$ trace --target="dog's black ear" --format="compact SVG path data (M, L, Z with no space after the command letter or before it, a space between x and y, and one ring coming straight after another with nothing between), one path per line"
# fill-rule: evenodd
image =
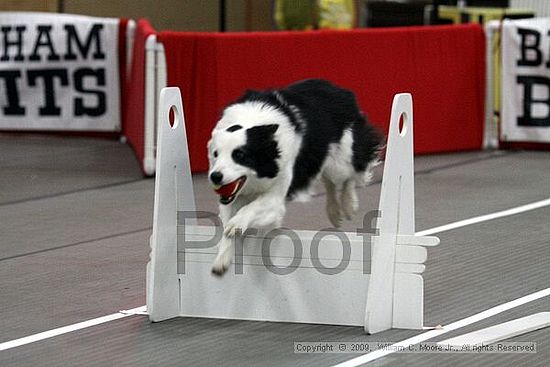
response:
M272 140L274 133L278 130L279 126L278 124L271 124L267 125L261 125L252 127L247 129L247 136L249 141L255 141L258 145L261 141Z
M276 160L280 157L280 152L278 144L274 138L274 134L277 130L279 126L276 124L270 124L251 127L246 130L247 141L244 147L248 158L246 161L238 162L255 170L260 178L264 177L273 178L277 175L279 168Z
M267 125L269 128L270 133L273 134L278 130L279 126L278 124L270 124L272 125Z
M271 124L267 125L262 125L257 127L261 129L262 129L266 135L271 136L278 130L279 126L278 124Z

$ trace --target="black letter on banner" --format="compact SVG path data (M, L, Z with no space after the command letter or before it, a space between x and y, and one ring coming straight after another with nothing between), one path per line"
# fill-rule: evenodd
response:
M105 55L101 49L101 43L100 32L103 28L103 24L94 24L87 36L84 46L79 38L74 25L67 24L63 26L66 31L67 37L67 52L65 56L65 60L76 60L77 57L73 50L73 40L81 54L84 59L86 59L92 43L92 40L95 40L95 51L93 54L93 59L105 59Z
M56 105L54 78L59 78L61 86L68 86L68 75L66 69L38 69L36 70L28 70L27 73L28 82L30 86L36 86L36 80L39 78L43 78L44 82L44 96L45 102L44 106L40 107L39 112L40 116L61 116L61 108Z
M8 40L8 33L12 30L12 26L2 26L0 29L3 34L3 46L4 44L2 56L0 57L0 61L9 61L8 47L13 46L17 46L17 53L13 60L16 61L23 61L24 59L22 52L23 38L22 40L23 33L26 29L26 26L16 26L15 30L17 33L17 37L15 41Z
M0 70L0 79L4 79L5 83L8 105L2 109L5 115L17 116L21 116L25 114L25 108L19 104L19 92L16 80L22 76L20 70Z
M542 53L539 48L540 40L540 34L537 30L517 28L518 33L521 37L521 58L517 62L517 66L537 66L541 64L542 60ZM528 51L530 50L534 52L535 58L530 60L528 57ZM527 40L529 36L533 36L534 42L531 44L527 45Z
M523 116L517 118L517 122L518 126L533 126L546 127L550 126L550 79L542 76L517 76L517 83L522 84L524 92L523 105ZM532 105L537 103L546 105L547 113L546 117L532 117ZM546 97L542 99L535 99L533 96L533 90L535 85L542 85L546 87Z
M351 255L351 248L350 241L344 233L334 228L326 229L315 234L311 242L310 251L310 255L311 261L315 269L316 269L321 273L327 275L334 275L339 273L346 269L349 264ZM338 265L334 267L327 267L322 264L319 258L319 246L321 239L327 236L337 236L342 244L343 254L342 259Z
M216 246L219 242L222 236L222 230L223 226L219 217L215 214L204 211L177 211L177 236L178 238L177 242L178 262L178 274L185 274L185 265L186 261L185 254L186 249L195 248L208 248ZM187 219L209 219L214 223L215 233L213 237L204 241L197 241L187 240L185 228Z
M105 69L101 68L96 70L89 68L84 68L78 69L74 72L74 80L75 90L82 93L93 94L97 95L97 105L92 107L84 106L84 99L79 97L74 99L74 112L75 116L80 116L84 115L93 116L99 116L104 114L107 108L106 101L106 96L105 92L101 90L85 89L83 81L85 77L95 77L98 86L105 86Z
M29 58L30 61L40 61L41 57L38 53L38 49L45 46L49 49L49 55L47 59L50 61L55 61L60 60L60 56L56 54L53 44L51 40L50 33L52 26L42 25L38 25L37 29L39 33L36 38L36 42L32 53ZM43 35L45 36L45 41L42 41Z
M262 242L262 257L263 265L271 272L278 275L287 275L295 271L300 264L302 259L302 255L303 251L301 242L297 234L290 230L283 230L281 227L276 229L272 230L266 234ZM291 239L294 251L292 263L285 267L276 267L271 260L270 248L272 240L279 235L286 235Z

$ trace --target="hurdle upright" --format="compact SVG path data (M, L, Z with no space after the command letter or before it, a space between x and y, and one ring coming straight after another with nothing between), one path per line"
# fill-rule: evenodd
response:
M411 94L397 94L393 100L376 235L336 231L324 232L279 229L267 236L251 235L237 238L235 262L223 278L214 277L209 270L216 255L216 245L221 228L214 226L196 226L190 219L195 207L181 98L179 88L164 88L159 95L157 157L153 233L150 241L151 253L147 269L147 309L151 322L181 316L361 326L370 334L392 328L422 329L423 325L423 273L427 256L426 246L436 246L439 238L414 236L413 119ZM169 115L170 109L176 114L171 124Z

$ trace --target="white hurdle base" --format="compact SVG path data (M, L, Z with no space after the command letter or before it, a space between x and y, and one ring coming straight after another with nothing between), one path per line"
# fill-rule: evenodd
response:
M423 280L421 275L427 255L426 247L440 243L437 237L414 237L414 204L412 126L412 100L410 94L398 94L394 99L381 194L377 236L344 232L327 232L279 230L270 237L251 235L237 238L235 262L221 279L211 274L211 266L216 254L216 233L221 234L222 228L214 226L195 226L187 214L195 209L181 98L178 88L164 88L160 94L154 217L151 241L151 258L147 268L147 308L151 322L181 316L361 326L370 334L394 327L417 329L423 328ZM170 126L168 112L174 106L177 113L174 126ZM399 118L404 115L404 127L399 131Z

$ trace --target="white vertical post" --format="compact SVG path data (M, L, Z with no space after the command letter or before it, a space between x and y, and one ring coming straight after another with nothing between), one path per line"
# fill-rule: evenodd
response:
M156 91L157 89L156 95L158 96L161 90L167 86L167 70L165 52L164 48L162 43L156 42L156 83Z
M125 78L128 79L131 77L131 72L133 60L133 52L135 39L135 35L137 26L134 20L130 19L127 23L126 30L126 73Z
M423 278L418 274L423 273L426 250L419 246L432 246L440 243L436 237L415 237L413 141L413 119L412 98L410 94L403 93L395 96L393 101L379 207L380 215L378 222L378 235L373 236L371 262L371 276L369 280L365 318L365 330L371 334L389 329L393 327L419 329L423 327Z
M153 223L153 232L150 240L151 250L150 260L147 267L147 310L152 321L159 321L180 315L179 303L180 299L180 286L177 271L177 211L195 211L194 195L190 168L182 100L178 88L164 88L160 94L158 113L158 129L156 171ZM173 123L171 126L169 114L173 110Z
M156 154L155 150L156 130L156 119L158 96L159 95L156 84L157 79L156 70L156 35L149 35L146 41L145 48L145 70L144 121L144 163L143 161L144 173L147 175L153 175L155 172L155 164Z
M497 123L495 120L495 109L494 100L496 91L494 90L496 79L500 78L500 76L495 74L493 55L493 49L495 46L495 37L500 37L500 27L501 21L490 21L484 27L486 38L486 89L485 112L485 120L483 138L483 149L494 149L498 148L498 128Z
M163 44L157 42L157 35L149 35L146 41L145 52L145 107L144 130L144 171L146 175L153 175L155 172L157 127L159 123L156 119L156 115L159 105L158 97L162 89L166 87L167 82L166 63Z

